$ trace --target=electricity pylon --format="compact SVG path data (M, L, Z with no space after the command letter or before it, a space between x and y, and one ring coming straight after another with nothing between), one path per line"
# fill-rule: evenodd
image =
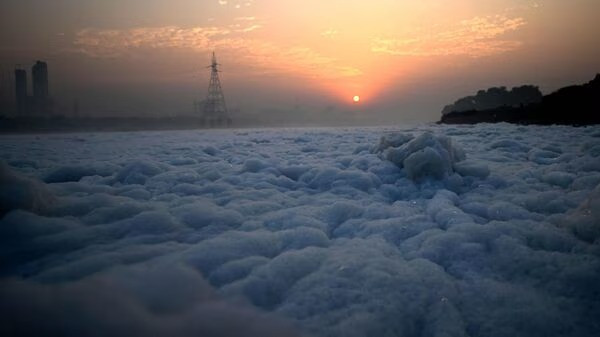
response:
M211 75L207 97L204 103L203 114L203 119L205 124L212 127L215 126L227 126L231 125L231 120L228 113L218 73L219 73L217 60L214 51L212 57L212 64L207 68L211 68Z

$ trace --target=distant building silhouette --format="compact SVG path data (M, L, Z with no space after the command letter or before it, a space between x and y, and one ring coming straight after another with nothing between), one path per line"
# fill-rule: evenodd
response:
M35 65L33 65L32 70L33 94L34 100L41 102L46 100L49 98L48 79L48 68L46 63L41 61L37 61Z
M8 71L4 68L0 67L0 118L12 115L16 112L16 96L14 86L14 68Z
M23 69L15 69L15 88L17 108L17 114L21 115L29 113L30 108L29 107L29 98L27 92L27 72Z
M48 81L49 83L48 72L48 68L46 63L38 60L32 67L33 96L28 96L27 83L27 72L23 69L15 69L15 91L17 106L17 111L20 116L35 115L46 115L52 111L52 101L49 96Z

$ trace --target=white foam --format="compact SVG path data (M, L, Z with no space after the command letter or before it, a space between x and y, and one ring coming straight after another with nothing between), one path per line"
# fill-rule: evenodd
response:
M79 135L1 136L0 155L9 164L0 166L0 257L0 330L7 326L18 335L202 335L294 335L335 336L592 336L600 333L600 231L598 127L482 125L472 126L421 126L409 129L398 128L229 130L83 134Z

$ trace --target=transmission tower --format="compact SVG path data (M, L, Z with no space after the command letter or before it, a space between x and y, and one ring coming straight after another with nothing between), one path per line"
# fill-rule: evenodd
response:
M221 126L225 125L228 126L232 123L229 117L223 93L218 74L219 73L217 60L214 51L212 57L212 64L207 68L211 68L211 75L207 97L204 103L203 114L204 123L210 126Z

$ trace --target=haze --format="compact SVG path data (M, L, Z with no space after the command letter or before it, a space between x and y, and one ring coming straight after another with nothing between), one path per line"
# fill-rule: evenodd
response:
M50 93L63 107L77 101L83 114L101 116L152 116L192 114L194 100L203 100L208 85L210 54L214 49L222 66L221 78L227 101L235 118L272 124L367 124L425 122L438 120L442 107L458 98L492 86L538 85L546 93L566 85L587 82L600 70L600 20L600 2L593 0L484 1L452 0L393 1L389 0L244 0L171 0L5 0L0 3L0 72L5 79L18 63L27 69L38 59L48 61L50 76ZM352 101L355 94L360 96L359 104Z

